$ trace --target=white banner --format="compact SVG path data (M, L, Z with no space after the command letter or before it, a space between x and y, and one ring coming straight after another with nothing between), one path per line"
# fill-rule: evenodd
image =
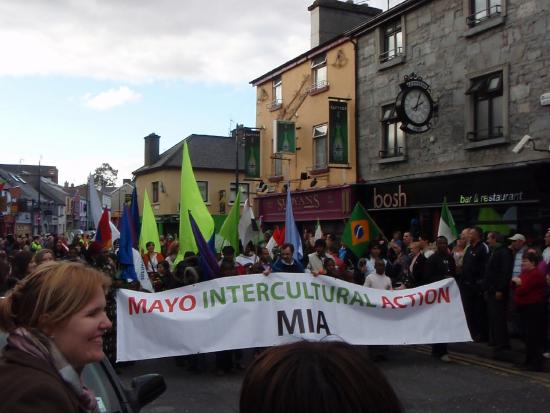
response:
M117 361L138 360L242 348L265 347L306 339L319 340L333 334L352 344L393 345L471 341L464 314L459 291L454 279L448 279L414 289L388 291L371 289L325 276L316 277L306 274L274 273L268 276L254 275L227 277L159 293L145 293L128 290L119 290L117 296Z

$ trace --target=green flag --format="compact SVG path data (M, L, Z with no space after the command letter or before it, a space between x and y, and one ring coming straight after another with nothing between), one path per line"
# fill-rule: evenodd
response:
M446 197L444 197L440 218L438 230L438 236L445 236L450 244L458 238L458 232L452 215L449 209L447 204Z
M368 250L370 242L376 239L382 232L374 221L365 210L361 204L357 202L347 223L346 224L342 238L342 242L359 258L364 256Z
M204 238L207 242L211 237L214 230L214 221L205 204L195 179L189 154L187 142L184 142L183 149L180 188L180 203L179 242L179 252L175 262L176 264L183 259L183 254L187 251L191 251L198 252L191 226L189 219L189 211L191 211L192 215Z
M146 250L146 245L149 241L154 242L155 246L154 252L161 253L161 247L159 239L158 229L156 221L151 205L148 195L147 190L144 191L143 210L142 208L143 213L139 240L139 244L140 252L144 253Z
M219 232L219 235L225 239L223 245L232 245L237 255L239 252L239 232L238 230L240 214L240 190L238 190L236 198L234 203Z

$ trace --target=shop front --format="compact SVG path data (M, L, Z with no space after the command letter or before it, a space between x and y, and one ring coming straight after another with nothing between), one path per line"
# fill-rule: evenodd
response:
M422 179L400 180L389 182L363 184L358 190L358 198L388 237L394 230L411 231L418 235L422 233L432 238L437 235L437 231L442 203L446 199L459 230L467 226L477 225L486 230L496 230L506 234L519 231L534 239L539 238L550 225L550 187L547 182L550 175L550 163L546 162L532 165L446 175Z
M344 220L349 217L356 201L355 188L350 185L303 190L296 190L291 193L291 199L294 217L301 231L306 228L314 232L317 221L320 220L323 231L332 233L341 234L344 227ZM254 200L257 207L258 215L266 227L270 228L276 225L283 225L285 220L287 193L273 193L259 196Z

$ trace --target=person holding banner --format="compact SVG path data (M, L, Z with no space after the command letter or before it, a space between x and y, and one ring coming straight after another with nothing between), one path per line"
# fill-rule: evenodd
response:
M281 256L274 264L272 270L274 272L299 273L304 273L305 271L304 267L301 262L293 259L294 245L290 243L284 243L281 248Z
M394 391L384 376L369 359L367 354L346 343L333 341L321 342L302 341L295 343L271 348L262 353L250 366L243 381L240 397L239 409L240 413L276 413L280 412L291 413L399 413L403 411L401 404Z
M9 333L0 361L0 398L3 411L32 413L59 412L99 412L96 398L93 393L82 385L80 375L86 363L97 362L104 358L102 336L112 325L105 312L105 295L110 283L109 278L91 267L71 262L53 262L42 265L18 284L0 303L0 329Z

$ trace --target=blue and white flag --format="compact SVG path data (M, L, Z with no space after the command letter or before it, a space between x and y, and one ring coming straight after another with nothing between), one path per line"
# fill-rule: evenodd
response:
M303 252L301 238L300 234L296 225L293 213L291 198L291 192L289 186L287 193L286 205L285 218L285 243L290 243L294 245L294 251L293 258L296 260L301 260L303 256Z
M118 253L119 261L122 267L121 277L127 280L132 280L139 281L142 288L144 290L152 292L154 291L150 280L147 273L141 256L137 250L132 247L133 241L129 212L127 206L124 206L121 222L121 228L119 249Z

